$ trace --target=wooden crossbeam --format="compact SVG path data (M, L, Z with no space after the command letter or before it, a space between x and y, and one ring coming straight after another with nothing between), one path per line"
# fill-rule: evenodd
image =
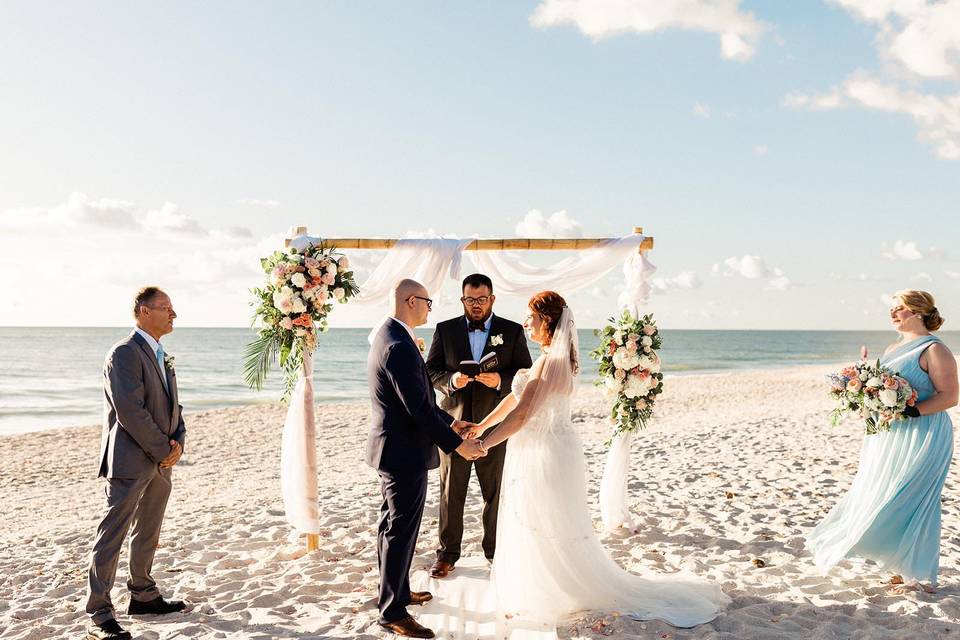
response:
M476 251L505 250L579 250L591 248L610 239L606 238L563 238L559 239L543 238L507 238L505 239L476 239L466 245L465 250ZM370 238L322 238L325 244L341 249L353 249L376 250L390 249L397 243L398 239ZM654 237L646 237L642 242L639 248L640 252L653 250L654 246ZM297 227L295 232L297 236L306 234L306 227ZM635 227L633 233L642 234L642 227ZM289 246L290 238L285 242Z

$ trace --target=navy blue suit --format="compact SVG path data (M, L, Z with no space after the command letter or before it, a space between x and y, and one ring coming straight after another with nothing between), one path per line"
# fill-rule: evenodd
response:
M448 455L461 445L462 439L450 426L454 419L437 406L433 389L420 351L408 332L399 322L389 318L378 331L368 355L368 379L371 397L371 426L364 460L380 474L383 499L378 527L378 559L380 574L379 606L381 622L394 622L407 617L406 606L410 603L409 572L414 554L426 496L428 470L439 467L438 446Z

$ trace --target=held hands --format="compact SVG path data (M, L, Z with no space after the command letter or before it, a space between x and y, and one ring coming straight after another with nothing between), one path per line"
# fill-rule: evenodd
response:
M461 437L465 439L475 439L484 429L479 424L463 421L458 421L454 428Z
M456 450L461 456L468 460L475 460L486 455L486 452L481 441L477 439L466 439Z
M179 442L170 439L171 453L159 463L160 468L169 468L177 464L182 455L182 448Z

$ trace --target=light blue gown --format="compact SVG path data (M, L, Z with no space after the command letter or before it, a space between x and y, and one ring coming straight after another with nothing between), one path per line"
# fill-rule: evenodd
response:
M865 436L858 470L848 493L807 537L807 548L813 553L816 564L825 571L846 557L856 556L870 559L878 563L881 569L904 577L936 585L939 562L939 546L941 526L941 493L953 453L953 428L949 416L943 412L894 422L889 431ZM936 391L929 377L918 361L925 350L940 339L933 336L924 336L900 345L881 359L881 364L899 373L917 390L919 402L928 398Z

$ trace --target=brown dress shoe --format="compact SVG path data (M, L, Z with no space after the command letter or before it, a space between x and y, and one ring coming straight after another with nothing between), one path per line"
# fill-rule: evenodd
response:
M441 560L437 560L431 567L430 575L434 578L443 578L445 577L454 570L454 564Z
M434 638L435 635L433 631L421 625L411 616L407 617L397 621L387 623L381 622L380 626L389 631L401 636L419 638Z
M420 592L410 591L410 605L422 605L429 601L433 599L433 597L431 593L427 591Z

